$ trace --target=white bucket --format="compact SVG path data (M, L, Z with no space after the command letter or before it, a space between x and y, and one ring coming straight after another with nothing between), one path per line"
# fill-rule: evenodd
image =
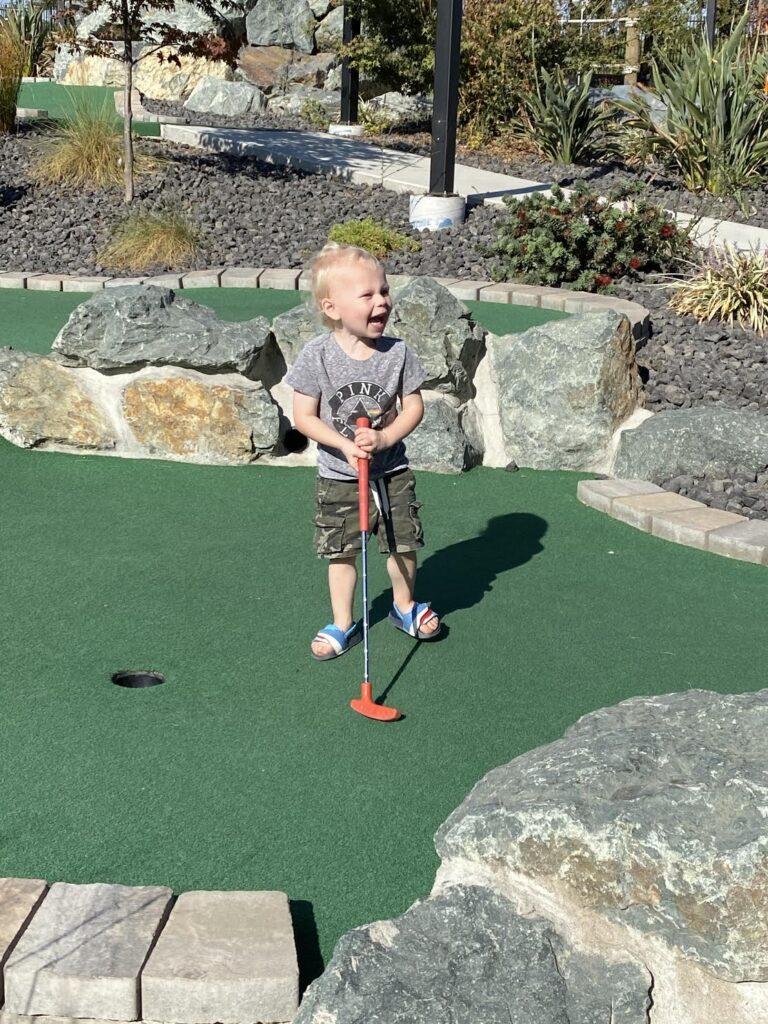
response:
M363 137L365 133L362 125L356 124L330 124L328 128L328 133L337 136L349 138L358 138Z
M420 195L411 195L409 205L409 220L411 225L418 230L428 230L432 231L448 228L464 222L465 217L466 201L464 197L458 195L442 196Z

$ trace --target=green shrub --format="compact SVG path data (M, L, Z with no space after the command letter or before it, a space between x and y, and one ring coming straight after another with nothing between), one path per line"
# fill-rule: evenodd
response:
M0 133L12 131L15 125L18 95L20 90L23 71L23 52L19 45L16 37L10 29L6 18L0 18Z
M348 0L349 13L360 17L365 27L362 33L339 51L340 55L349 58L351 65L369 78L374 79L387 88L411 93L431 91L433 84L435 35L437 0Z
M524 139L545 158L559 163L572 164L586 163L617 151L614 139L616 119L615 111L604 105L596 105L591 102L589 94L592 81L592 72L585 74L580 83L570 85L560 67L551 73L543 68L537 77L535 90L522 99L519 117L512 122L513 134Z
M593 292L609 290L615 279L644 272L671 272L691 253L690 228L684 230L678 227L663 210L638 197L622 209L613 204L629 194L616 192L606 201L582 183L578 183L568 198L560 187L553 187L549 196L536 192L523 199L505 198L508 214L495 246L485 254L495 256L499 261L494 273L495 280L520 280L531 285L568 286L578 290Z
M762 90L768 63L765 55L756 54L753 44L745 37L746 13L731 36L720 41L712 51L705 37L694 43L677 65L653 62L653 81L657 96L667 107L666 118L660 122L654 119L642 98L617 104L629 114L628 126L646 132L652 152L666 168L679 175L688 189L722 195L737 193L764 180L768 161L768 100Z
M731 324L737 322L765 335L768 330L768 257L765 252L739 251L729 245L722 249L713 248L700 270L691 278L676 285L670 304L679 313L692 315L700 321L717 319Z
M407 236L369 218L350 221L334 225L329 233L329 240L344 244L359 246L379 258L383 258L390 253L400 251L418 251L421 247L419 242Z
M367 135L376 135L385 134L395 126L395 118L383 108L378 108L369 102L360 101L358 109L358 121Z
M152 212L134 211L119 223L109 244L98 253L99 260L108 268L118 270L142 271L155 267L180 267L199 254L199 231L178 211Z
M327 129L329 122L329 115L322 103L315 99L306 99L302 105L301 110L301 115L304 120L313 127L321 129Z

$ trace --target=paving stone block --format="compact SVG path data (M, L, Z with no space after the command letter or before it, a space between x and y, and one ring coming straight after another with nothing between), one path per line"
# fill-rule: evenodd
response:
M258 288L260 277L264 272L264 268L229 268L222 273L220 281L220 286L224 288L234 287L249 288Z
M26 284L27 289L31 290L52 291L62 291L62 280L60 275L45 273L41 273L28 277Z
M14 1013L101 1018L122 1021L135 1021L139 1013L139 973L171 899L171 890L163 887L129 887L117 885L55 883L9 957L5 967L5 1009Z
M224 268L211 268L206 270L192 271L182 276L182 285L184 289L212 287L220 287L220 279Z
M311 274L307 272L302 272L298 279L297 286L298 290L307 293L311 292Z
M173 290L178 290L182 288L182 279L181 275L172 274L163 274L145 278L144 283L152 286L164 288L169 288Z
M632 495L613 499L611 506L610 513L613 517L647 532L651 531L651 523L654 515L669 512L678 512L696 508L703 508L701 504L683 496L670 492L663 491L659 493Z
M99 290L103 290L110 278L94 276L62 276L62 290L65 292L94 292Z
M297 288L297 284L301 271L296 269L287 269L278 268L274 269L268 269L263 272L259 279L259 288L272 288L277 289L292 290Z
M511 302L516 305L539 307L541 298L540 288L529 286L523 284L515 283L511 299Z
M493 284L488 284L479 289L478 296L479 300L482 301L507 304L513 301L512 295L515 289L514 285L507 283L497 283Z
M723 526L710 532L707 537L707 546L709 551L722 555L759 564L768 565L768 522L761 520L749 520L739 516L740 523Z
M0 1009L0 1024L114 1024L113 1020L108 1022L103 1019L81 1018L45 1015L33 1015L16 1014L4 1009Z
M105 288L109 288L118 287L139 285L144 283L145 278L141 277L126 277L122 278L112 278L105 282Z
M489 282L478 280L463 280L452 284L448 289L455 297L463 301L476 301L479 296L480 289L486 287Z
M142 1008L145 1019L179 1024L250 1024L290 1021L298 1010L298 968L288 900L283 892L211 892L186 892L180 896L142 974Z
M577 486L577 497L579 501L602 512L609 513L614 499L636 495L654 494L662 492L662 488L650 482L635 480L605 479L607 480L581 480Z
M29 279L33 277L38 276L37 272L22 272L11 271L0 273L0 287L9 288L25 288Z
M31 917L47 890L47 884L44 880L34 879L0 878L0 1006L3 999L3 983L2 968L15 942Z
M708 533L720 527L733 526L744 517L723 510L713 509L706 506L679 512L666 512L652 515L651 530L653 535L676 543L706 550Z
M539 291L539 305L543 308L564 312L566 299L572 299L567 290L550 288L541 288Z

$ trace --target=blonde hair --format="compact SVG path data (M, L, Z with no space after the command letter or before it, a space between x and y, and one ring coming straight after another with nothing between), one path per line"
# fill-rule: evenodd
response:
M383 270L384 266L379 259L363 248L343 243L328 242L313 259L310 265L310 283L312 303L316 311L320 313L323 323L329 328L334 326L334 321L330 320L321 310L320 304L323 299L328 297L333 273L340 265L363 261L368 262Z

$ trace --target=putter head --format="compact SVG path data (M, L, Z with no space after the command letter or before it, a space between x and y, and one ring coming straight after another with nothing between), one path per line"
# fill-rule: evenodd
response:
M362 682L360 698L351 700L350 705L353 710L367 718L378 721L394 721L402 718L402 713L397 709L375 703L372 698L372 688L370 682Z

